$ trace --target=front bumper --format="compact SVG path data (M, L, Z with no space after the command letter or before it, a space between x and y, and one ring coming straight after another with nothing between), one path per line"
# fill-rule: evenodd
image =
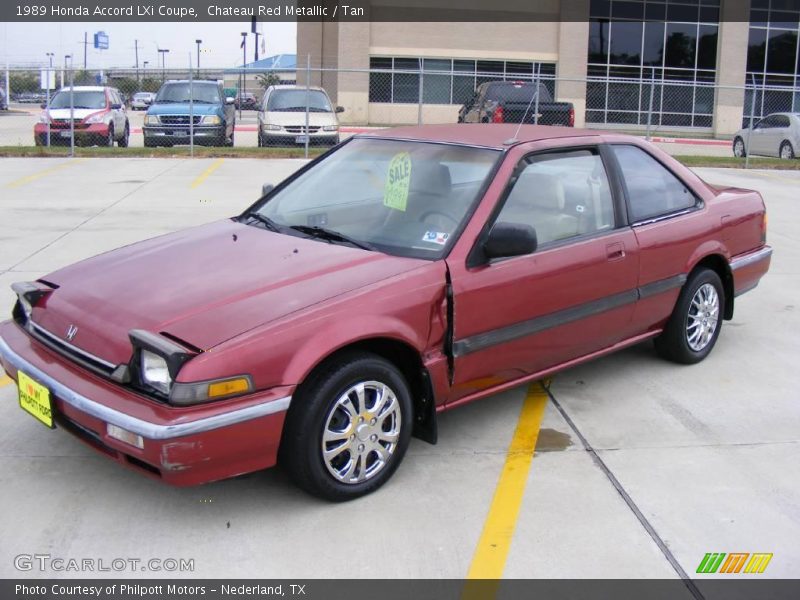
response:
M74 129L74 133L76 142L106 143L109 131L109 125L104 123L98 123L89 125L80 125ZM70 139L71 128L67 127L59 127L50 127L50 134L51 144L62 141L68 143ZM47 124L43 123L37 123L34 127L34 133L37 143L41 142L46 144L47 128Z
M171 484L181 486L201 484L270 467L275 464L285 414L291 401L292 387L275 388L236 399L183 408L172 407L148 399L82 368L33 339L13 321L0 323L0 362L8 375L17 380L19 369L50 390L55 423L100 452L124 465ZM142 449L107 436L107 424L112 424L142 436L145 440Z
M271 130L261 127L261 133L262 139L269 143L274 141L283 144L298 144L305 143L300 141L307 135L301 132L291 132L284 129L280 130ZM308 133L309 144L331 144L338 143L339 137L339 131L324 131L320 128L319 131Z
M157 144L170 144L174 145L189 144L190 140L190 128L186 125L177 125L173 126L165 125L157 126L144 126L142 130L145 140ZM226 131L224 125L212 126L195 125L193 131L193 139L195 144L201 145L206 144L211 145L224 143L226 136Z

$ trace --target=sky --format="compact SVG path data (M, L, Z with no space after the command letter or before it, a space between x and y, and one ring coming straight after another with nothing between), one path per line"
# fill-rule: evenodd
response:
M135 40L138 39L140 68L144 61L149 61L148 68L161 66L157 51L159 47L171 50L166 56L166 68L188 66L190 52L194 67L196 58L196 39L202 39L200 62L202 67L228 67L242 65L241 32L250 31L250 21L239 22L155 23L90 22L84 23L0 23L0 65L32 67L47 64L46 52L55 52L54 63L63 65L65 54L73 54L76 67L83 67L83 44L84 32L88 33L87 65L89 69L130 68L135 66ZM296 24L292 22L258 23L264 37L259 37L259 57L296 52ZM103 30L109 37L109 49L104 51L96 50L92 47L93 33ZM254 59L254 35L249 33L247 41L247 62ZM265 40L265 53L261 48L261 39Z

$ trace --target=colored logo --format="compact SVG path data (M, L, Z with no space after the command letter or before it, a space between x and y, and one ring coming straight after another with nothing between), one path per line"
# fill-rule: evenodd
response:
M706 574L720 573L729 574L739 573L750 574L758 574L763 573L774 555L770 553L706 553L697 568L696 572Z

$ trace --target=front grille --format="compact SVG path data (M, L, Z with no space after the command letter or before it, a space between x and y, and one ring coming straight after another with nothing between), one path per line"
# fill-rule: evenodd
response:
M290 133L295 134L306 134L306 130L305 126L285 126L285 130ZM320 130L320 126L308 126L308 133L316 133Z
M79 364L97 373L110 378L116 366L76 347L66 342L61 340L54 334L33 322L29 321L26 325L28 332L39 341L53 350Z
M190 117L187 115L163 115L159 117L161 123L167 125L190 125ZM200 124L202 116L193 116L192 119L193 124Z
M52 119L51 122L51 129L70 129L70 119ZM78 119L74 119L74 129L82 129L88 127L88 126Z

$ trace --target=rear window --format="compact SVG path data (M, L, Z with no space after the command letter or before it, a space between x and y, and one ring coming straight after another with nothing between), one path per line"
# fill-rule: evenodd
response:
M530 102L534 95L537 86L533 84L515 84L509 83L491 86L487 91L487 98L491 100L496 100L501 102L524 103ZM551 99L548 91L543 85L539 85L541 102L549 102Z

